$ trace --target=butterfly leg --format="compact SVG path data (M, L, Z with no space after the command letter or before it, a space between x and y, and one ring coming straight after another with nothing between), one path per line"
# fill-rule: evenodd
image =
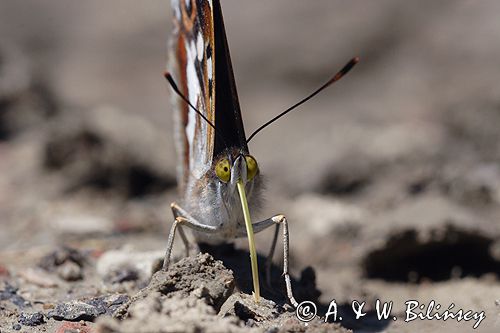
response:
M288 223L286 217L280 214L267 219L253 224L253 228L255 233L262 231L273 225L276 225L275 233L274 236L269 255L268 255L266 263L266 272L269 285L270 283L270 278L271 274L270 270L279 232L280 225L283 225L283 246L284 250L283 275L285 280L287 295L292 305L296 308L298 304L293 295L291 284L291 279L288 270L289 248L289 236Z
M174 216L174 218L185 216L189 216L189 214L176 203L175 202L171 204L171 209ZM185 247L186 253L186 257L189 256L190 248L190 244L183 229L180 223L177 227L182 240Z
M168 269L171 257L171 253L175 236L176 231L178 228L185 245L189 248L189 244L185 235L182 229L182 225L188 227L194 230L200 231L206 233L214 233L218 232L219 228L213 226L202 224L192 217L183 209L175 203L172 203L171 206L175 219L172 225L168 239L166 252L163 265L163 271Z

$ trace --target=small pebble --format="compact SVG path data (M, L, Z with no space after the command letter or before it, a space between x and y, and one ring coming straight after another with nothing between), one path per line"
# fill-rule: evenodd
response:
M57 268L58 276L67 281L75 281L80 280L83 278L82 269L79 265L74 262L70 261L67 261Z
M54 310L53 310L48 313L48 317L57 320L77 321L81 320L92 321L96 319L100 315L106 313L106 309L100 306L93 305L79 301L69 301L71 302L61 303L57 304Z
M30 313L22 312L19 317L19 323L25 326L36 326L44 323L44 318L42 313L38 312Z

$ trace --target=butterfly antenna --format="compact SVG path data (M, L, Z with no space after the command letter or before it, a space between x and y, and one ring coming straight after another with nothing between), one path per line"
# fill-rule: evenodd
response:
M289 108L273 118L261 126L251 134L247 140L247 143L250 142L253 137L262 130L277 120L298 107L311 99L325 89L334 83L339 80L349 72L359 61L359 56L352 59L337 73L331 79L318 89L305 98Z
M216 130L215 125L206 118L197 108L193 106L190 102L182 93L178 88L178 87L173 78L169 72L164 72L164 76L167 80L168 81L172 88L191 108L194 111L201 117L215 130Z
M174 91L178 94L181 99L185 101L191 108L194 111L212 127L217 135L222 139L224 146L228 147L223 135L221 135L213 123L206 118L197 108L193 106L190 102L185 96L179 89L172 76L169 72L164 72L164 76L167 80L171 86Z

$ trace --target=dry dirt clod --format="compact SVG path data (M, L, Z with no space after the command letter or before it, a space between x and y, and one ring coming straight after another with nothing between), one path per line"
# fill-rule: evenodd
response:
M137 301L130 306L127 318L120 321L109 318L100 318L97 322L97 331L100 333L112 333L116 332L129 333L145 333L160 332L164 333L185 332L202 332L206 333L213 332L232 332L236 333L251 332L262 332L262 330L253 330L243 326L236 317L221 318L217 316L213 307L209 305L203 300L193 295L186 297L176 294L170 296L166 296L158 292L152 292L145 297Z
M234 278L232 272L223 266L222 262L214 260L214 258L208 254L200 254L193 258L191 257L185 258L175 264L167 271L160 270L154 274L149 285L143 289L136 295L130 301L117 311L116 316L120 318L126 317L130 305L148 296L149 294L159 292L163 295L170 297L177 295L184 297L189 297L193 292L195 296L204 300L208 305L212 306L217 310L232 293L235 285Z
M195 257L187 257L175 264L167 271L158 271L153 277L149 285L143 289L115 313L115 317L121 320L102 317L97 320L97 332L104 333L127 332L133 333L149 332L201 332L205 333L216 332L253 332L258 333L273 332L349 332L337 324L326 324L319 321L306 326L297 320L293 311L287 311L287 306L280 306L273 302L262 297L258 304L251 295L245 294L240 292L234 293L234 280L232 272L223 266L221 261L215 260L210 254L199 254Z
M219 312L219 316L223 317L231 315L239 318L245 322L260 322L277 318L280 312L276 304L272 301L263 298L257 303L252 295L240 293L235 293L229 297L225 303L222 306Z

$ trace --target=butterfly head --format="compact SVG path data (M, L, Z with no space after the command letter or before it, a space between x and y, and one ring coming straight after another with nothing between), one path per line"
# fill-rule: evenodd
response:
M238 181L241 180L244 185L253 185L255 181L259 178L259 168L257 162L254 157L242 151L236 150L228 150L227 152L222 154L216 161L213 170L213 174L221 184L221 186L226 187L230 193L234 193Z

